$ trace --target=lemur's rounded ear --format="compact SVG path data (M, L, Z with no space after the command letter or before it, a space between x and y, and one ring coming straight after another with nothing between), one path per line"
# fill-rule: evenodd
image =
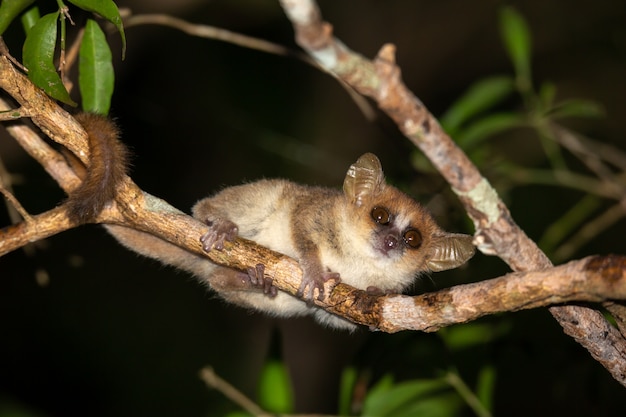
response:
M354 204L358 207L362 205L364 201L381 191L385 184L385 180L381 164L377 156L371 153L366 153L359 158L355 163L350 166L346 174L343 186L344 193L350 200Z
M441 236L435 237L430 248L430 256L427 263L428 268L433 272L437 272L455 268L463 264L473 256L475 252L475 247L472 242L473 238L471 235L446 233Z

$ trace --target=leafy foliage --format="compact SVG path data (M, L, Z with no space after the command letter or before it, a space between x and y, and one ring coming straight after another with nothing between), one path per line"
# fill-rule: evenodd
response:
M113 24L119 32L122 40L122 57L124 57L125 53L126 40L121 17L118 9L115 3L111 0L67 0L71 3L87 11L93 12L101 16Z
M462 403L460 398L454 394L447 382L442 379L424 380L413 380L395 384L391 376L385 376L370 391L363 407L362 416L406 417L420 415L443 416L456 414L459 410Z
M556 100L556 87L547 81L536 91L532 81L532 41L528 25L522 15L511 7L502 7L499 23L503 45L514 70L514 75L495 75L476 81L448 109L439 119L447 132L482 169L493 182L504 200L515 186L537 184L565 187L584 192L578 204L547 228L544 236L539 238L540 246L556 261L567 259L581 245L601 232L611 223L602 223L591 232L576 233L582 226L589 222L600 205L597 196L601 195L602 181L607 181L613 175L607 158L601 158L590 167L591 174L579 174L566 163L571 154L585 164L590 163L583 148L572 143L580 140L575 133L557 124L566 118L594 118L603 116L603 110L598 104L585 99L573 98L560 101ZM500 152L498 138L520 129L526 129L536 134L527 136L529 141L538 141L551 168L538 170L518 165L511 156ZM432 171L430 164L421 154L415 153L413 158L415 167L423 171ZM565 136L576 139L563 141Z
M514 66L517 75L518 87L521 91L531 88L531 38L527 23L523 17L514 9L510 7L505 7L501 9L500 18L500 30L508 55Z
M35 1L33 0L3 0L0 4L0 35L2 35L8 27L13 20L19 15L29 6Z
M293 411L293 395L291 391L291 383L288 374L288 370L282 362L271 360L265 366L262 372L259 385L259 404L265 410L275 413L285 414Z
M66 87L64 77L67 71L65 59L66 20L69 16L69 10L62 1L58 0L59 10L40 17L37 6L30 7L35 2L32 0L7 0L0 4L0 34L4 31L15 18L22 14L22 25L27 35L23 47L23 62L28 71L29 79L53 98L69 105L76 106ZM112 64L112 55L103 32L94 19L87 19L80 48L79 83L83 101L83 108L88 111L105 114L109 111L114 82L114 74ZM120 13L115 3L111 0L68 0L74 5L85 11L97 14L113 24L119 32L122 39L122 55L124 55L126 42Z
M110 105L110 100L113 93L114 83L114 72L112 62L112 55L102 30L94 20L89 19L86 24L84 37L81 44L79 66L79 84L83 100L83 109L90 112L102 114L108 114Z
M54 63L54 54L58 37L57 23L59 16L58 11L44 16L31 28L24 44L23 53L23 63L29 70L29 77L35 84L43 89L52 97L67 104L75 105L56 70Z

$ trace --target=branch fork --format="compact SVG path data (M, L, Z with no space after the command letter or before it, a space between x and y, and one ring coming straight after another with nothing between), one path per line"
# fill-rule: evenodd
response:
M323 21L318 8L312 0L282 0L281 4L294 25L297 41L325 69L360 93L372 98L395 121L402 132L427 155L459 196L477 229L475 240L484 252L499 256L517 272L498 278L413 297L398 295L375 296L340 283L314 303L334 313L385 332L393 332L407 329L433 331L450 324L470 321L487 314L573 302L607 302L606 306L616 319L619 328L612 327L597 310L572 305L552 307L551 311L568 334L588 349L593 356L606 367L619 382L626 386L626 340L620 330L626 328L625 306L615 301L626 299L626 258L619 256L591 257L553 268L549 260L514 222L509 212L495 192L467 157L445 133L437 121L403 83L400 69L395 62L395 47L389 44L382 47L374 62L352 52L342 43L333 37L331 24ZM240 238L226 244L223 251L204 252L199 238L207 231L207 226L142 190L128 177L119 188L115 203L104 209L95 222L142 231L220 264L244 270L262 262L279 289L295 295L300 285L302 271L295 260ZM26 115L49 137L67 147L87 163L89 155L84 132L72 117L36 88L4 56L0 56L0 85L21 107L5 113L16 117ZM0 256L29 242L47 237L75 226L68 219L62 205L16 225L5 228L1 231ZM74 188L79 180L65 161L26 125L22 124L7 128L19 142L50 174L66 192Z

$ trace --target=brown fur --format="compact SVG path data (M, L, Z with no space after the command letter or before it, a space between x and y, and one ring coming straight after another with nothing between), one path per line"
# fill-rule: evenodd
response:
M447 233L440 229L426 209L394 187L386 184L378 158L372 154L365 154L350 167L344 182L344 191L296 184L285 180L263 180L226 188L215 195L200 200L192 209L194 217L210 225L210 231L200 239L207 250L220 250L224 241L232 239L236 234L299 260L304 273L300 292L309 302L315 296L315 289L320 291L327 280L340 281L360 289L381 293L401 292L412 284L419 273L443 270L459 266L472 256L474 251L470 236ZM269 295L265 286L253 285L249 276L244 272L219 266L150 235L117 226L108 226L109 231L122 243L136 252L191 272L229 302L280 317L313 315L318 322L333 328L354 330L356 325L281 291ZM408 232L419 233L421 244L411 247L404 242ZM373 208L382 208L389 214L388 221L378 222L373 214Z
M119 131L116 125L109 119L103 116L91 113L80 113L74 117L83 127L88 135L90 155L90 162L88 166L81 185L70 194L66 203L68 208L68 214L71 219L80 223L85 223L91 221L97 217L107 203L115 198L117 185L127 175L128 155L127 149L119 139Z

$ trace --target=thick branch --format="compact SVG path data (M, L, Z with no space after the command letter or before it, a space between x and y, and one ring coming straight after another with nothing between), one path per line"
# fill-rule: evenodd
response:
M608 299L623 299L626 295L626 256L593 256L541 271L512 273L501 277L477 283L457 286L444 290L415 297L389 296L397 299L395 303L390 303L383 308L383 317L388 326L392 323L392 327L384 327L385 332L403 329L434 331L448 325L472 320L485 315L508 311L514 311L577 301L597 302ZM620 363L621 371L626 373L626 364ZM413 308L402 308L406 303Z
M73 226L68 220L63 209L56 208L39 215L30 217L29 219L20 223L0 229L0 256L18 248L25 246L29 243L43 239L72 228Z
M383 47L373 62L350 50L333 36L331 25L323 20L317 4L312 0L280 0L282 6L293 25L296 35L296 41L323 67L363 94L374 99L378 104L396 123L400 129L429 159L450 184L462 201L476 228L475 242L483 253L498 255L516 271L540 270L551 266L551 262L514 222L508 210L495 191L474 165L443 130L437 121L414 94L402 82L400 69L395 62L395 46L388 44ZM566 332L589 350L594 358L602 363L618 381L626 385L626 373L623 368L615 364L626 364L626 341L618 331L607 322L599 312L581 307L554 307L549 310L563 327Z
M588 280L587 284L581 283L576 292L555 277L554 286L564 285L560 291L541 283L547 276L512 276L414 298L399 296L374 297L343 284L316 304L331 311L372 327L388 331L397 331L404 328L419 329L430 331L449 324L467 321L494 312L534 307L572 300L596 301L624 297L623 278L607 281L605 272L589 273L589 261L571 273ZM262 263L278 288L295 296L303 274L295 260L242 239L226 245L225 251L203 252L198 238L208 230L205 225L173 208L163 201L145 193L128 178L119 187L115 203L103 211L96 221L125 227L149 233L186 250L226 266L242 269ZM486 186L484 194L489 197L484 204L476 195L476 189L486 184L478 172L449 139L442 132L437 123L409 92L407 101L390 107L402 118L403 107L418 104L418 114L428 122L410 119L402 126L409 132L414 132L416 122L420 125L414 139L421 143L434 143L424 148L450 154L441 156L440 167L454 187L467 195L465 201L468 206L477 212L472 214L479 227L484 216L484 230L490 234L500 221L506 227L516 227L503 206ZM0 86L19 103L22 114L30 116L33 122L52 138L70 149L87 162L89 157L83 130L75 121L17 71L2 57L0 61ZM1 253L14 249L27 241L52 235L72 226L62 208L58 208L34 217L22 224L5 229ZM53 176L65 190L71 190L76 185L76 178L54 151L40 153L33 150L37 140L20 142ZM623 349L617 355L611 349L596 355L604 357L605 367L611 360L625 356ZM390 74L399 74L389 56L383 58L382 68L391 69ZM512 240L525 246L527 238L516 228ZM394 83L380 84L404 89L397 76ZM374 66L373 73L377 77L388 72ZM621 258L607 258L611 262L624 266ZM501 298L487 298L484 294L501 293ZM330 27L326 24L324 31L336 46L330 34ZM499 237L510 245L511 239L505 234ZM460 154L462 166L456 166L456 154ZM362 82L359 78L347 77L350 82ZM13 131L14 135L22 137L25 131ZM517 290L512 291L511 282L518 282ZM14 239L14 234L22 234L22 239ZM619 344L613 343L614 350L620 350ZM613 333L606 331L604 336L613 337ZM533 264L538 268L542 257ZM623 369L617 370L622 376L626 375ZM445 142L442 149L437 141ZM492 212L484 208L497 209ZM361 88L375 88L370 85ZM491 240L493 247L499 249ZM406 317L412 318L408 323Z

